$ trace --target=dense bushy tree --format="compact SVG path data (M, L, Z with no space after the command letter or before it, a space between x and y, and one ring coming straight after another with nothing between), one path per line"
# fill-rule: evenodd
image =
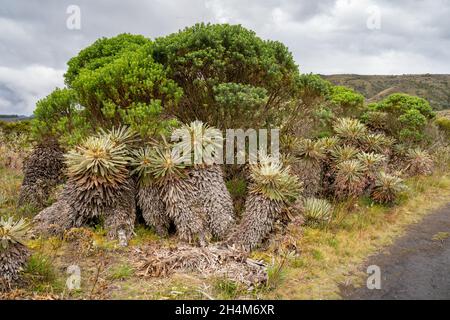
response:
M177 86L175 82L167 78L164 66L155 62L152 57L152 42L142 36L137 36L126 34L122 34L112 38L102 38L83 50L68 62L69 67L64 79L69 88L57 89L47 97L39 102L35 114L34 129L39 139L45 136L56 137L65 144L73 145L78 142L90 132L100 127L107 128L124 124L130 126L140 133L143 138L149 138L162 132L168 127L174 125L174 120L162 115L165 109L171 104L175 104L182 94L182 90Z
M38 101L34 114L34 118L32 121L32 129L34 137L40 141L47 139L62 139L65 144L72 144L78 142L89 129L89 125L86 121L86 111L78 105L75 91L67 88L61 89L57 88L50 94L46 97Z
M411 96L406 94L397 93L389 96L387 98L376 104L372 104L368 106L368 114L375 112L382 112L386 114L383 129L403 142L416 142L422 140L424 136L424 130L429 120L433 118L435 115L427 101L421 98L415 96Z
M181 31L155 40L154 59L168 68L170 78L174 79L184 91L184 95L178 105L173 105L172 114L187 122L198 119L220 128L234 126L233 122L228 121L222 122L221 118L230 119L233 114L246 113L245 109L263 103L260 107L260 112L251 114L247 119L248 125L265 125L274 115L279 107L290 99L295 88L295 80L298 75L298 69L291 54L285 46L279 42L263 40L256 36L254 32L246 29L239 25L217 24L198 24ZM232 105L223 106L223 102L229 100L233 101ZM244 100L245 104L236 104L240 100Z
M133 35L124 33L111 38L101 38L97 40L91 45L80 51L78 55L69 60L68 65L68 69L65 75L64 75L66 83L69 87L83 69L93 70L111 63L116 57L128 52L132 52L146 44L150 43L150 40L140 35Z
M166 77L166 71L162 65L154 62L151 55L151 44L134 51L121 55L109 63L94 70L82 69L76 79L72 81L71 87L77 92L79 102L85 109L89 116L91 123L106 127L118 126L124 124L129 125L144 137L152 136L161 132L167 126L173 124L172 120L163 121L161 115L164 109L169 108L181 97L182 91L174 82Z
M351 116L355 117L359 115L363 111L364 103L364 97L360 94L349 88L342 86L333 86L330 91L330 100L333 106L336 110L335 113L339 116Z

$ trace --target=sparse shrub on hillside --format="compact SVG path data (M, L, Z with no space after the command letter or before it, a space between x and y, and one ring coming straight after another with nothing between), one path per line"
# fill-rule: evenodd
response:
M374 201L380 203L393 203L398 197L399 193L405 189L405 185L403 184L403 180L397 176L388 174L384 172L380 172L377 177L375 184L371 192L371 196Z
M5 136L12 136L16 135L25 137L28 139L31 133L31 121L29 120L23 120L8 122L2 121L0 116L0 131L2 131Z
M20 273L25 266L30 254L29 250L24 243L29 227L28 223L22 218L16 221L13 217L1 216L0 219L0 291L10 290L12 286L17 284L20 279Z
M284 167L280 162L270 158L266 158L251 167L251 183L249 187L249 193L246 200L244 213L241 221L234 232L228 237L228 242L247 251L253 250L261 244L267 237L272 230L276 219L279 218L282 210L286 204L294 200L299 196L301 185L296 177L292 176L288 167Z
M449 170L450 168L450 146L443 146L438 148L431 154L435 168L441 172L445 172Z
M331 204L325 199L321 199L310 197L312 198L305 198L303 201L303 208L302 213L305 219L306 224L313 226L318 225L325 224L329 223L332 217L332 211L333 209Z
M440 117L435 120L435 122L436 124L446 138L447 140L447 145L450 138L450 119L445 117Z

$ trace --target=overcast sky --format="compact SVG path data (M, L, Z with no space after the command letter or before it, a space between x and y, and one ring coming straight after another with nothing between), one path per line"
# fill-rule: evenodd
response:
M328 74L343 73L378 74L428 73L450 73L450 0L322 0L146 0L87 0L83 1L71 0L2 0L0 7L0 113L31 114L37 100L48 95L56 86L63 87L63 77L68 59L101 36L111 36L125 32L140 34L153 38L171 33L197 22L227 23L240 24L255 31L261 38L279 40L286 44L292 52L301 71ZM80 29L67 28L67 19L75 28L72 12L67 13L69 5L77 5L80 10Z

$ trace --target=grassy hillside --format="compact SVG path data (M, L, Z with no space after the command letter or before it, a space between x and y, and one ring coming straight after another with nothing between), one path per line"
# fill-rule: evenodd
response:
M450 109L450 75L432 75L428 74L420 75L367 75L341 74L339 75L323 75L324 78L337 85L342 85L350 87L358 91L366 97L369 102L377 101L392 93L401 92L419 96L427 99L435 110Z

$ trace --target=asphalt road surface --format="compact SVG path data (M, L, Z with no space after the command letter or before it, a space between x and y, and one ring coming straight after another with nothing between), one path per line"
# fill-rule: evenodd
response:
M345 299L450 299L450 202L446 206L427 216L419 223L409 227L406 233L383 252L369 258L363 267L366 271L368 265L376 265L380 267L381 279L381 289L368 289L366 285L360 288L348 287L341 287L341 296Z

